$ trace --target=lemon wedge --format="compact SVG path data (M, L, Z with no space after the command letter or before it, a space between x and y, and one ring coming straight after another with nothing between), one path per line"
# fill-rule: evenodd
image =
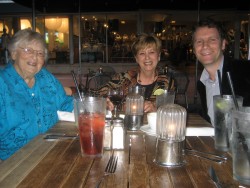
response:
M162 89L159 89L155 90L156 91L152 94L155 95L160 95L164 93L164 90Z

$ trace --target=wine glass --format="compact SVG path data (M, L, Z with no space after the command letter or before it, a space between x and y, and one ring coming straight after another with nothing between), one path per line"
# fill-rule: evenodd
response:
M108 95L108 96L110 100L114 105L114 112L113 116L116 117L117 117L117 110L120 110L121 103L123 99L124 95L123 94L123 90L122 90L119 88L110 88L107 95Z

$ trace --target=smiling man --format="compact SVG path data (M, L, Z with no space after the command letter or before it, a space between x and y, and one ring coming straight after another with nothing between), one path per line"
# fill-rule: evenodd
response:
M203 111L201 115L208 121L213 124L214 120L213 97L215 95L220 95L219 81L217 71L219 70L221 74L222 80L222 94L226 94L231 95L231 91L227 77L227 72L230 72L235 88L236 95L237 94L244 97L244 104L248 103L247 99L247 95L246 88L240 87L243 83L247 83L247 79L246 75L243 75L239 72L243 73L245 65L241 62L237 62L225 56L224 53L226 46L226 40L225 33L221 24L211 19L207 19L205 20L201 20L195 28L193 34L193 46L195 55L198 60L204 67L201 77L197 84L197 88L200 95L201 103Z

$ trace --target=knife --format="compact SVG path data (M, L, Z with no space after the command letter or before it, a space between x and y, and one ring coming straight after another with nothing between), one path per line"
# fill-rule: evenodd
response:
M210 160L218 163L222 163L226 161L227 159L227 157L223 155L219 155L212 153L208 152L204 152L200 151L187 148L185 148L185 152L186 154L195 156Z
M43 138L46 140L51 141L61 139L74 139L78 138L78 135L74 135L60 134L48 134Z
M210 166L208 171L211 179L212 179L217 188L221 188L221 184L217 175L213 167L211 166Z

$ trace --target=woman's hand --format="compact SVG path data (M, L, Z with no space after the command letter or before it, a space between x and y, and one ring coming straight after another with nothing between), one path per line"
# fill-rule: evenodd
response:
M113 111L114 109L114 105L113 104L107 96L107 101L106 105L108 110Z
M155 103L156 102L148 101L146 100L144 103L144 111L145 113L152 112L158 111L157 110Z

